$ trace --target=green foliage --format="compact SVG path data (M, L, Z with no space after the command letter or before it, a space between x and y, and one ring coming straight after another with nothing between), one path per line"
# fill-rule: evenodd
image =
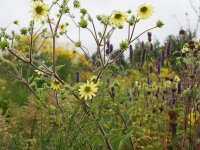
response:
M5 50L6 47L8 47L8 42L6 41L0 41L0 49Z
M51 149L60 150L69 149L75 150L79 149L112 150L138 150L183 149L197 149L200 134L198 129L200 125L199 98L200 85L199 81L200 65L200 42L191 39L194 35L181 31L179 36L169 36L165 45L161 45L159 41L152 43L152 34L150 30L163 27L164 23L160 19L157 23L134 38L134 33L136 24L152 15L152 6L144 4L140 6L137 14L129 10L125 12L114 11L110 14L100 14L95 17L102 30L96 29L96 22L85 8L81 8L80 2L76 0L71 3L66 0L55 0L49 6L42 1L33 0L32 19L27 27L22 27L19 32L11 31L11 33L5 28L0 28L0 46L1 50L0 59L0 109L0 149ZM113 33L119 29L123 30L128 25L127 39L117 44L118 48L114 49L111 41ZM91 57L89 53L90 49L85 46L81 36L82 30L88 31L95 42L95 54ZM71 37L66 27L72 24L75 26L78 32L76 40ZM148 35L148 42L138 42L132 47L132 43L145 33ZM56 44L60 37L68 38L69 46ZM128 47L130 53L128 62L124 57L123 53ZM64 16L73 21L69 24L63 21ZM57 7L57 14L51 16L51 10ZM73 16L71 8L78 10L79 14ZM11 23L18 26L18 20ZM78 53L77 49L81 50L85 54ZM36 30L38 24L42 26ZM78 22L76 18L81 18Z

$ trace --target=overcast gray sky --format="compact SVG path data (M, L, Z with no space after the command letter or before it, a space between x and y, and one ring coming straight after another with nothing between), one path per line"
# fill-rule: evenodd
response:
M124 11L130 9L134 12L137 10L138 5L145 2L154 6L154 11L153 16L149 19L140 23L136 29L136 34L151 26L153 26L158 19L162 20L165 24L164 28L160 29L157 29L153 31L154 38L160 39L163 41L167 35L172 34L178 34L180 27L184 29L187 28L187 21L185 15L186 12L188 12L190 16L190 22L192 29L195 25L196 21L196 17L190 6L189 0L80 0L82 6L88 9L89 13L95 16L97 14L102 13L106 13L110 14L114 10L119 10ZM16 19L20 20L21 26L27 25L28 21L30 20L30 16L31 4L30 0L0 0L0 15L1 13L0 22L0 26L5 26L12 21ZM116 40L121 40L123 33L116 36ZM88 40L88 36L84 35L84 39ZM86 45L91 46L88 42ZM142 37L142 38L146 38L146 35ZM177 19L173 18L174 15ZM193 0L197 2L199 0ZM75 31L71 31L72 34ZM45 0L48 1L52 0ZM115 40L112 41L115 42Z

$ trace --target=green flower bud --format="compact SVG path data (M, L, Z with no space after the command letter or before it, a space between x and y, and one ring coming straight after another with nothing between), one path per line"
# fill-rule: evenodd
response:
M80 24L78 25L82 28L87 28L88 23L87 22L84 18L81 18L81 19L78 24Z
M80 2L78 0L74 0L73 4L74 6L74 8L80 8Z
M131 19L130 17L129 22L130 26L134 25L137 21L135 17L136 16L131 16Z
M156 25L158 28L162 28L164 25L164 23L160 20L158 20L156 24Z
M127 13L131 14L133 12L130 10L128 10Z
M119 25L118 28L119 29L123 29L124 26L123 25Z
M60 35L63 35L63 32L59 32Z
M14 22L12 22L16 25L19 25L19 21L18 20L14 20Z
M99 37L102 37L102 33L100 32L98 32Z
M20 29L21 36L22 35L26 35L27 33L27 28L24 28Z
M67 6L63 9L64 13L69 13L70 10L69 7L68 8Z
M88 16L88 20L91 22L93 22L93 20L91 16L89 14Z
M109 16L104 14L100 14L102 15L98 15L96 16L98 21L101 21L99 22L105 25L109 24Z
M75 47L81 47L81 41L77 41L76 43L75 41Z
M120 44L120 49L123 50L128 48L128 41L126 39L124 42L123 40Z
M87 10L85 8L81 8L80 11L80 13L84 14L83 15L87 14Z
M102 18L101 15L97 15L96 17L98 21L101 21Z

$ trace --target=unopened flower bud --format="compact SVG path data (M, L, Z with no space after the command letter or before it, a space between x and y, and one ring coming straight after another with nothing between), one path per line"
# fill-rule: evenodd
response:
M87 22L84 18L81 18L81 19L78 24L80 24L78 25L82 28L87 28L88 23Z

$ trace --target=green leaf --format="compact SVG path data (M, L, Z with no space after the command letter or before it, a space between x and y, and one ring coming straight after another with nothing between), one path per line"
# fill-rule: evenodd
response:
M119 150L121 148L123 139L125 139L126 135L119 137L112 143L112 144L113 149L115 150Z
M134 128L131 132L125 135L119 137L115 140L113 141L115 142L112 142L113 149L116 150L120 150L123 144L127 141L134 131Z
M32 76L28 78L28 83L29 83L33 80L33 76Z
M104 144L104 139L102 135L100 134L96 134L94 137L96 143L103 144Z
M58 65L60 66L56 66L56 72L63 68L65 65Z
M6 41L0 41L0 49L5 50L5 49L8 45L8 42Z
M120 135L123 129L112 129L111 132L112 134L116 135Z

